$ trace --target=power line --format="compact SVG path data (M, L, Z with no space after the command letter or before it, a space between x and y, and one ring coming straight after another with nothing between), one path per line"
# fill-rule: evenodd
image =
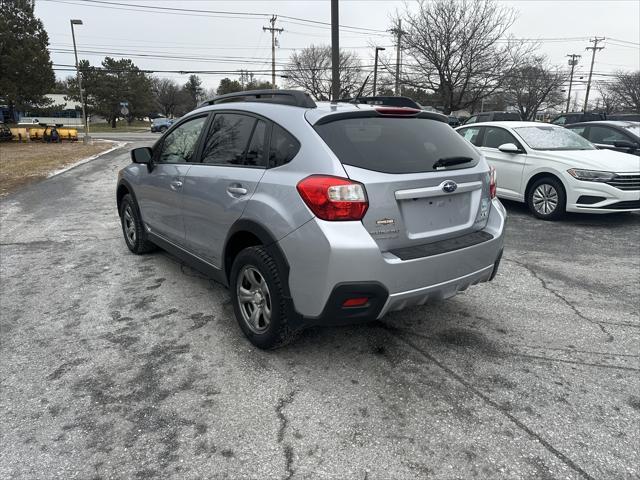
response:
M179 15L200 16L208 16L228 18L246 18L251 19L268 18L273 14L262 12L245 12L182 8L114 2L103 0L81 0L77 3L64 0L44 0L59 3L64 3L102 8L159 13ZM292 21L305 22L309 24L321 25L325 28L330 28L331 23L316 20L284 15L278 15L282 18ZM387 33L383 30L371 29L370 28L346 25L340 25L341 28L352 30L356 33L361 32L365 34L382 33Z

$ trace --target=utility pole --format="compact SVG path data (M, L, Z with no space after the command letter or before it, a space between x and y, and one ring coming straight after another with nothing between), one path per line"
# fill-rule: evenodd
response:
M376 96L377 82L377 78L378 58L378 53L379 51L383 51L386 49L383 47L375 47L375 56L374 69L373 90L373 96Z
M275 23L277 19L277 15L272 15L270 22L271 27L262 27L264 31L270 31L272 39L272 89L276 90L275 58L276 36L275 38L276 33L281 33L284 29L275 27Z
M339 11L338 0L331 0L331 37L332 59L332 102L336 102L339 100L340 92L339 63Z
M398 18L398 24L397 28L391 30L391 33L397 34L397 41L396 63L395 86L395 95L400 96L401 94L400 80L401 60L401 38L403 33L402 28L402 20Z
M568 59L568 63L571 67L570 79L568 92L566 108L567 114L569 111L571 96L572 82L574 71L574 69L578 62L578 59L581 58L581 55L573 54L568 54L567 57L571 57L569 61Z
M598 43L605 40L605 36L601 38L595 37L589 41L594 44L593 47L586 47L586 50L592 50L592 57L591 64L587 86L583 111L586 112L587 109L590 90L595 57L596 51L604 49L604 46L598 48Z

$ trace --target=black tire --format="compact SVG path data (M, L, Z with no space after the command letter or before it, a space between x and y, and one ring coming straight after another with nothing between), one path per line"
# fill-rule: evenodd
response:
M283 289L283 279L280 274L275 261L263 247L256 246L244 249L238 254L233 263L230 276L230 291L235 315L241 329L252 344L261 349L273 349L281 347L294 340L298 332L290 326ZM242 303L239 298L239 285L249 285L243 282L246 269L253 269L266 284L268 294L259 296L264 300L264 304L270 307L270 318L268 324L264 320L262 330L256 326L251 326L246 318L248 303Z
M161 133L165 133L163 132L167 131L168 128L166 126L162 126L159 128L159 132Z
M121 224L125 241L130 251L136 254L143 254L155 250L157 247L147 239L146 231L140 217L139 210L135 201L130 194L126 194L121 201L120 212Z
M538 179L532 184L527 193L526 201L530 211L538 218L551 221L560 219L564 216L566 208L566 194L563 185L557 178L548 176ZM555 202L555 208L552 208Z

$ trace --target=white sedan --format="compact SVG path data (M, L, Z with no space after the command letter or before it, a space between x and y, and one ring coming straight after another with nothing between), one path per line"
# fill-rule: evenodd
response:
M598 150L594 145L575 133L562 127L538 122L487 122L457 128L458 133L475 145L485 156L489 164L496 168L497 175L497 197L526 203L533 214L539 218L550 220L559 218L565 211L574 212L605 213L640 211L640 157L609 150Z

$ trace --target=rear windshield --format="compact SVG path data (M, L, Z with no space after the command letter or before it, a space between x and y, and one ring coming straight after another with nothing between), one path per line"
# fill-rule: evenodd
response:
M478 163L480 156L474 147L457 134L448 124L431 119L415 118L388 118L368 117L342 119L320 125L315 125L315 129L343 164L385 173L402 174L435 171L438 165L445 165L444 169L449 170L473 167Z

